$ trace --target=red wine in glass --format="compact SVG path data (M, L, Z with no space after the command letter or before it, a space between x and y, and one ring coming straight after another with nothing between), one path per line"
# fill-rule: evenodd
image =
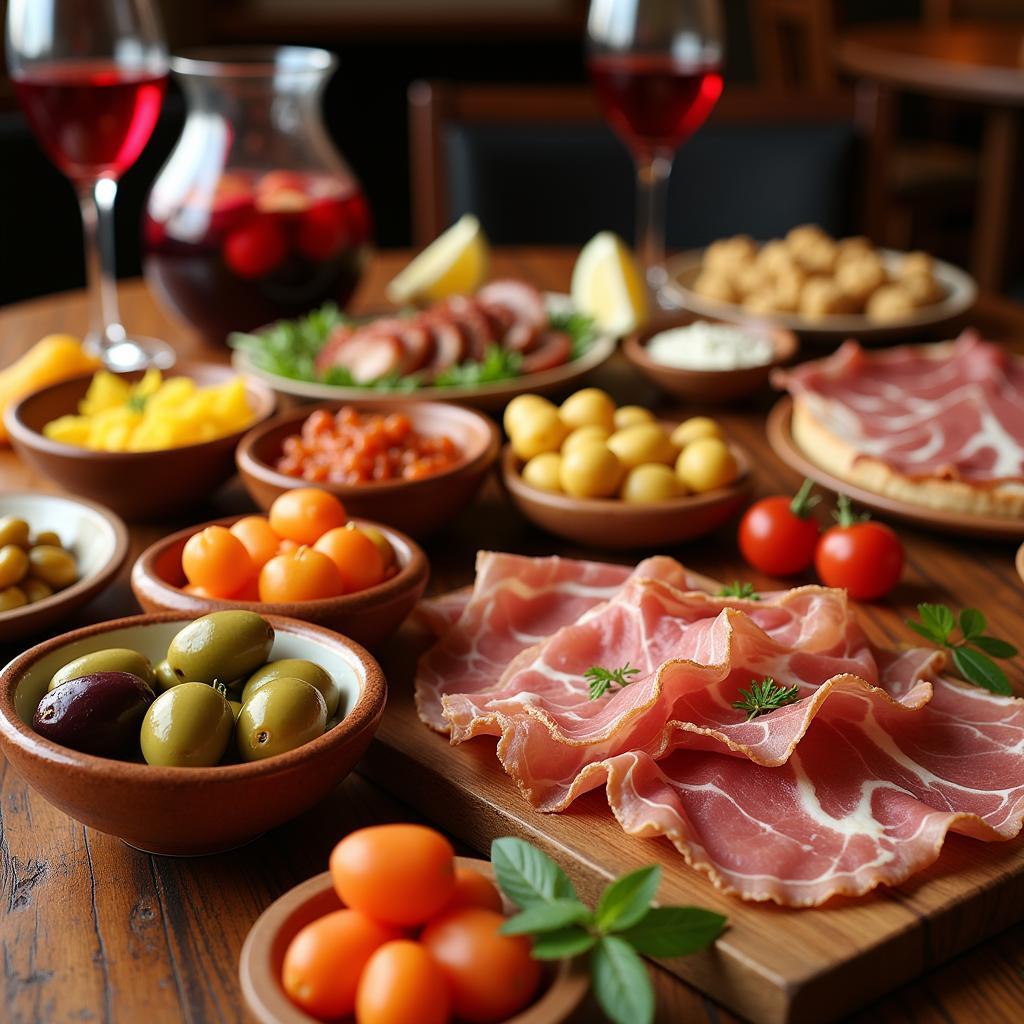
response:
M135 162L151 136L159 115L166 85L166 76L121 68L113 61L84 60L55 63L34 63L13 78L17 97L33 131L50 158L66 176L77 182L91 182L102 176L117 177Z
M722 78L718 67L696 67L680 65L669 54L606 54L589 58L588 67L603 114L608 122L635 154L674 150L701 126L714 106L722 91Z

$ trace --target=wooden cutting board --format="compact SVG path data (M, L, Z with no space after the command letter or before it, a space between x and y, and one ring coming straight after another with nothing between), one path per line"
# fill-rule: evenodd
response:
M798 910L745 902L719 893L705 877L689 868L666 839L645 840L626 835L609 811L603 788L589 793L560 814L542 814L531 808L502 769L494 753L495 739L482 737L456 747L421 723L414 708L412 681L416 656L429 642L415 627L407 625L389 644L381 659L390 686L388 706L375 740L358 770L482 853L496 836L516 835L540 846L562 865L586 900L593 902L605 884L619 874L656 861L664 868L659 898L663 903L700 905L726 914L730 926L709 952L662 963L664 967L755 1024L831 1021L856 1009L1020 919L1024 913L1024 838L1005 843L985 843L951 834L936 865L896 888L881 888L863 899L836 898L822 908Z

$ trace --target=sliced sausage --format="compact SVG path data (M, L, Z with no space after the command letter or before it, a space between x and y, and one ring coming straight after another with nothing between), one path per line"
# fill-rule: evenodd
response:
M523 374L538 372L556 367L567 363L571 357L572 347L572 339L567 333L559 331L548 331L543 334L539 343L535 349L524 357L521 368Z
M477 303L464 297L457 296L448 300L446 312L461 329L466 340L466 358L475 361L482 361L489 347L499 341L492 329L491 323L481 311Z
M323 347L317 355L315 361L315 366L318 372L322 372L334 365L335 354L355 332L353 328L347 325L339 325L331 331Z
M485 305L505 307L514 313L517 320L539 328L545 327L549 321L543 295L539 290L529 283L514 279L500 279L484 286L476 295L477 300Z
M402 373L405 360L405 350L400 338L393 334L356 331L337 350L331 365L347 369L356 384L367 384L389 375Z
M444 315L432 315L427 320L434 342L434 352L433 359L425 368L425 373L429 380L442 372L464 361L466 349L466 340L461 328Z
M434 354L434 336L431 330L423 321L421 317L415 316L406 321L400 334L400 338L405 352L404 368L403 373L408 374L416 373L428 365Z
M516 322L503 337L502 344L504 348L525 354L535 349L545 333L542 329L524 322Z

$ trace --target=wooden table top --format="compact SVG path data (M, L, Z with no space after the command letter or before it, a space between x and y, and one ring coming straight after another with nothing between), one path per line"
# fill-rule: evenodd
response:
M927 28L918 24L882 26L852 30L843 34L838 47L838 59L843 69L855 75L936 95L1002 105L1024 105L1024 27L1011 24L960 24L939 28Z
M14 1023L95 1020L153 1024L248 1020L237 981L237 956L248 928L263 909L286 889L324 869L331 847L347 830L378 821L419 818L415 809L401 804L355 774L319 807L240 850L210 857L187 859L152 857L73 821L38 797L0 758L0 867L5 905L0 925L4 972L0 976L0 1019ZM1024 1018L1024 924L1020 924L849 1018L861 1024L998 1024ZM988 612L998 635L1002 609L1021 599L1011 545L961 541L900 527L909 555L906 579L891 600L901 611L927 596L961 606L974 604ZM583 553L524 524L493 484L488 486L475 509L426 546L432 561L431 593L470 583L475 548L489 542L511 551ZM85 329L85 302L80 292L14 305L0 313L0 368L45 333ZM184 358L225 359L224 349L204 349L194 334L159 311L141 281L122 286L123 321L139 333L166 337ZM759 493L788 492L798 481L769 451L761 428L767 397L762 408L720 416L754 453ZM652 968L658 999L658 1020L734 1024L736 1017L661 970ZM520 275L549 290L567 289L573 253L563 250L521 249L495 253L494 273ZM721 543L698 542L678 550L680 559L711 575L758 579L742 569L728 528L717 535ZM973 319L990 337L1024 339L1024 307L995 297L983 297ZM129 590L127 567L115 585L60 629L138 611ZM384 285L408 254L383 252L374 262L355 302L363 310L382 306ZM597 376L620 400L653 402L654 396L623 362L612 360ZM5 489L57 490L0 448L0 485ZM236 480L188 518L194 523L251 507ZM179 523L132 527L132 556ZM0 665L18 650L0 648ZM578 1019L599 1020L591 1006Z

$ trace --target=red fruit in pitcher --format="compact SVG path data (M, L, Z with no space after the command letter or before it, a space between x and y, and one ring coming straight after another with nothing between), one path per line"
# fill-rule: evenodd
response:
M349 239L348 219L344 207L337 199L324 199L316 202L302 214L297 233L297 243L299 251L312 262L321 262L327 260L339 252Z
M278 267L284 260L287 254L287 240L283 229L270 218L258 218L231 233L225 240L222 251L226 264L237 276L245 278L257 278L265 276Z

